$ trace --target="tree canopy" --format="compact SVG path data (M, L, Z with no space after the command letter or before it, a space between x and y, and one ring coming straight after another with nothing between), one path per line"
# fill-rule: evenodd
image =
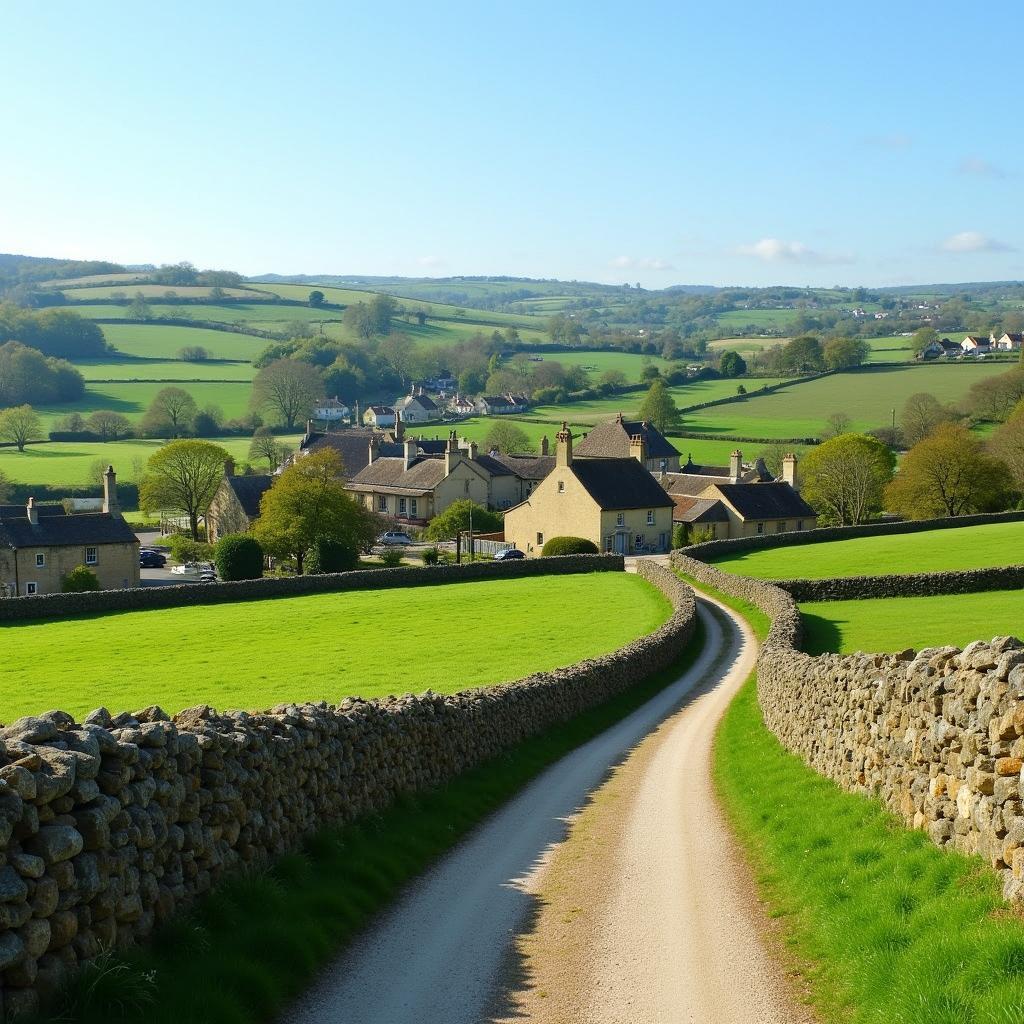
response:
M181 387L169 386L161 389L154 397L142 421L141 428L142 432L151 437L180 437L188 434L197 411L196 403L190 394Z
M895 456L889 448L876 438L856 433L849 433L827 440L810 451L802 462L803 496L818 514L822 525L852 525L862 523L881 510L885 485L891 480L895 464Z
M254 378L251 403L254 410L268 410L289 430L293 429L298 421L307 417L317 399L323 396L324 386L317 368L308 363L294 359L282 358L273 361L261 369Z
M747 366L746 362L739 353L731 350L722 353L719 363L719 370L722 375L728 377L737 377L747 373Z
M661 379L657 379L652 384L640 407L638 415L643 420L651 423L662 433L678 425L680 421L680 413L674 401L665 384Z
M43 438L43 428L41 419L29 404L24 404L19 406L0 410L0 438L15 444L19 452L23 452L27 442Z
M426 539L434 541L452 540L460 533L469 530L472 517L472 527L475 533L497 532L503 528L503 520L501 516L467 499L462 499L454 502L430 521L425 532Z
M496 449L503 454L526 453L531 453L534 449L527 434L523 429L512 422L497 420L489 430L484 441L484 448L488 451Z
M66 360L46 356L39 350L12 340L0 345L0 407L28 403L44 404L76 401L82 397L85 387L83 375Z
M108 353L110 347L98 325L70 310L58 309L33 310L25 309L11 303L2 303L0 307L0 343L14 340L37 350L48 356L72 359L100 357Z
M148 513L164 510L176 512L188 517L191 537L194 541L199 538L198 520L206 514L223 477L225 463L230 456L224 448L206 441L192 439L175 441L162 446L149 459L140 486L140 507Z

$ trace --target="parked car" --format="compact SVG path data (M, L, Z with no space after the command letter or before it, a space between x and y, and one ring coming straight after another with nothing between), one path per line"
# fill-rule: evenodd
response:
M508 548L495 554L494 559L502 561L507 560L512 560L523 559L527 556L520 550L515 548Z
M413 542L409 534L403 531L389 531L382 534L378 539L378 544L385 545L396 545L407 546L412 544Z
M166 564L167 558L159 552L149 549L140 549L140 568L163 568Z

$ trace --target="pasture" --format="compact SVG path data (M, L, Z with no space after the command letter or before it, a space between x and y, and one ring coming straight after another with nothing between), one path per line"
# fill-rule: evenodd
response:
M868 360L869 364L913 361L915 354L910 337L896 336L881 337L865 339L871 350Z
M687 429L704 432L763 437L819 437L830 414L842 412L850 416L853 430L865 430L888 425L895 409L897 417L908 396L917 392L930 392L941 402L957 403L963 400L972 384L1007 371L1006 365L978 363L956 363L872 368L840 373L805 383L798 383L766 396L751 396L746 401L701 411L685 417Z
M120 359L116 360L76 360L75 365L87 382L102 381L225 381L246 382L251 381L256 371L251 363L214 361L190 362L179 360Z
M179 351L186 346L202 346L215 359L254 360L270 342L266 339L233 332L185 326L166 325L102 324L101 329L106 339L120 354L147 359L176 359Z
M164 298L170 293L179 298L209 298L213 288L206 286L176 286L149 284L139 284L121 285L115 284L101 286L64 288L63 293L67 299L83 301L107 300L115 296L133 298L140 293L147 298ZM233 298L249 298L258 297L260 293L252 289L230 287L222 289L223 295Z
M113 614L0 626L5 682L0 698L0 721L59 707L79 718L101 705L115 713L157 704L169 713L203 703L222 709L264 709L279 703L318 700L336 702L347 696L375 697L428 690L447 693L507 681L609 652L661 626L672 612L667 599L646 581L625 572L473 582L365 593L350 592ZM40 673L39 664L54 650L62 651L60 671ZM401 643L389 643L385 654L373 638L394 638L396 621L401 623ZM462 623L462 629L438 630L438 622ZM117 651L117 671L112 673L109 651ZM258 638L259 659L253 660L253 638ZM571 610L572 628L567 628L566 611Z
M755 328L779 331L787 327L795 318L799 311L790 308L764 309L735 310L717 314L716 321L722 328L737 329Z
M1019 562L1024 565L1024 521L902 534L882 535L749 551L721 556L712 560L718 568L735 574L764 579L824 579L854 576L900 574L998 566Z
M988 640L997 635L1021 635L1024 621L1024 592L1016 590L952 595L875 599L838 602L810 602L799 605L805 628L804 649L810 654L863 652L882 653L952 644L961 647L975 640Z
M549 354L539 353L526 353L534 357L540 356L542 361L559 363L566 367L579 365L589 370L591 383L597 385L602 374L611 370L617 370L625 374L628 383L634 384L641 382L641 373L646 366L656 366L662 373L667 370L669 363L662 358L625 352L592 352L560 351Z
M131 439L117 442L47 442L29 445L21 454L14 448L0 448L0 471L10 482L60 486L99 486L99 480L91 479L91 468L98 459L115 466L119 481L138 482L145 462L166 440ZM209 439L228 450L239 464L247 461L251 438L245 437ZM302 439L299 435L281 435L278 440L295 448Z

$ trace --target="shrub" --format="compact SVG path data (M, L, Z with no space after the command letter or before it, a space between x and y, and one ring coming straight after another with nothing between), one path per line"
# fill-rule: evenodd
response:
M689 533L688 524L682 523L678 523L673 527L672 544L672 549L678 549L688 546L688 535Z
M551 538L543 545L542 556L554 556L578 554L598 554L598 548L592 541L583 538L568 536L560 536Z
M167 538L167 544L174 559L179 562L190 562L209 561L213 559L214 551L213 547L206 543L193 540L185 534L174 534Z
M62 581L62 591L66 593L77 593L91 591L98 591L100 587L96 573L84 565L78 565L65 576Z
M437 547L428 547L422 551L421 556L424 565L435 565L439 563L439 551Z
M234 534L221 537L214 548L214 560L219 578L224 581L248 580L261 578L263 574L263 553L262 548L256 539L246 534Z
M304 567L307 573L316 574L334 573L351 571L358 566L358 551L332 538L322 537L316 539L306 557Z
M401 565L404 554L404 548L389 548L381 554L381 561L385 567L394 568Z

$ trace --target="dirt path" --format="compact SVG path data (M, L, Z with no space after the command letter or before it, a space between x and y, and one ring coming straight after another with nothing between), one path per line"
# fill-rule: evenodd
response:
M745 627L700 604L708 643L692 669L650 702L552 766L422 877L281 1019L292 1024L478 1024L485 1021L598 1022L735 1024L803 1021L790 1007L778 970L764 951L746 869L735 863L728 836L711 798L707 759L715 721L754 663L755 644Z

